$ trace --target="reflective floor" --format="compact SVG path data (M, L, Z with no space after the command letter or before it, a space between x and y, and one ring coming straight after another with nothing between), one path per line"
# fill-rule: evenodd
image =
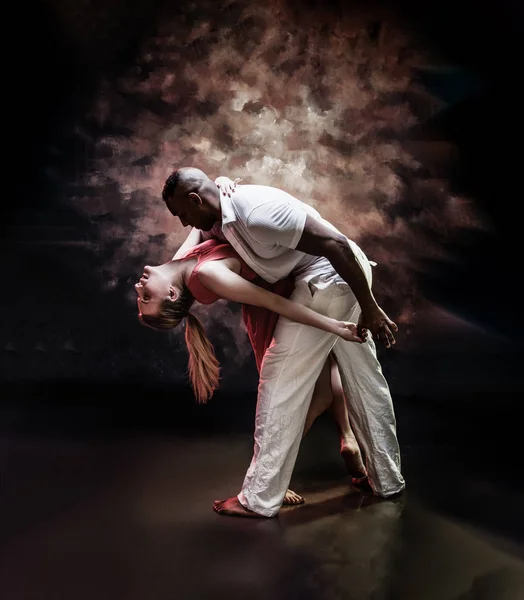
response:
M403 447L404 467L408 488L402 497L391 501L380 501L350 489L337 453L337 441L330 421L322 418L303 442L292 486L308 498L304 506L283 509L278 518L268 520L223 518L212 511L212 501L237 493L252 452L249 433L183 435L150 430L99 435L84 432L76 436L55 430L4 428L1 439L2 510L0 566L1 598L5 600L194 600L208 599L452 600L522 600L524 596L524 551L521 537L524 507L523 489L492 480L484 473L466 472L444 448L407 440Z

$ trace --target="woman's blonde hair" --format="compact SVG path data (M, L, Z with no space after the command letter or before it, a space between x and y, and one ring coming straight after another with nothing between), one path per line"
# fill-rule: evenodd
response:
M186 319L185 336L186 345L189 353L189 376L196 399L200 403L206 403L212 396L218 386L220 369L213 347L206 334L203 324L195 315L190 312L194 299L188 288L184 286L176 301L166 300L162 303L159 313L152 315L142 314L139 300L139 320L144 324L156 330L163 330L175 328L184 318Z

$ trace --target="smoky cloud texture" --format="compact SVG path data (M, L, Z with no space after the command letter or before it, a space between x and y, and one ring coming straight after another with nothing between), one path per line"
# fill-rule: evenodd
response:
M108 253L108 285L138 276L137 264L157 264L170 259L189 231L168 213L160 196L164 181L175 167L196 165L213 178L219 175L282 188L314 207L345 234L361 244L368 256L379 263L374 289L378 299L398 308L394 317L406 325L421 299L417 291L417 279L427 260L457 260L449 252L447 242L458 239L462 232L484 226L470 201L450 193L447 174L457 152L448 142L408 141L411 127L424 122L444 106L413 82L414 69L434 61L392 15L358 9L333 20L333 13L322 9L295 11L283 0L264 2L196 2L162 19L155 36L145 42L135 62L117 82L103 83L89 118L90 126L78 130L95 148L86 182L88 193L73 200L78 208L99 223L100 240ZM213 308L205 320L231 324L238 350L246 339L238 327L239 313L224 303ZM134 303L134 291L129 284L129 300Z

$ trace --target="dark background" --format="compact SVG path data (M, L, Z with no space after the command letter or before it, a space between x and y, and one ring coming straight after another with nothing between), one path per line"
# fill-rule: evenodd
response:
M238 427L250 431L255 403L256 371L251 360L236 374L233 357L224 356L219 345L229 334L218 326L213 335L221 359L235 376L207 407L196 407L184 379L185 355L179 341L151 338L151 333L137 326L135 314L122 293L129 281L120 280L111 292L101 290L98 272L104 261L94 223L70 207L62 178L73 180L82 170L86 160L74 134L75 121L90 107L100 76L115 80L132 62L142 40L152 32L162 12L184 14L184 4L129 2L117 1L83 3L76 18L85 21L81 40L71 41L58 1L16 5L4 22L4 34L10 36L10 52L5 74L5 150L3 182L1 261L2 275L0 350L0 387L4 430L47 428L67 431L157 428L204 429ZM451 65L462 67L484 78L482 90L461 100L460 83L420 74L425 84L438 94L458 96L449 108L412 132L414 137L452 140L460 148L460 162L451 176L454 190L470 195L493 226L491 234L471 234L470 244L456 243L462 262L435 264L419 279L427 297L459 316L468 326L447 330L441 337L417 337L409 352L380 352L398 406L399 429L405 440L422 440L433 422L432 436L449 444L465 435L470 441L464 455L475 464L486 444L499 450L478 464L513 481L522 394L521 242L522 164L522 6L505 0L486 4L447 1L431 4L403 1L389 4ZM346 3L295 2L299 11L332 10L335 19ZM59 169L62 179L52 176Z

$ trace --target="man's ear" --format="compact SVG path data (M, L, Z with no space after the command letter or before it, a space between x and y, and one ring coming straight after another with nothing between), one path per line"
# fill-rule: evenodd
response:
M201 206L203 203L202 199L201 198L198 194L194 192L190 192L188 195L197 205Z

